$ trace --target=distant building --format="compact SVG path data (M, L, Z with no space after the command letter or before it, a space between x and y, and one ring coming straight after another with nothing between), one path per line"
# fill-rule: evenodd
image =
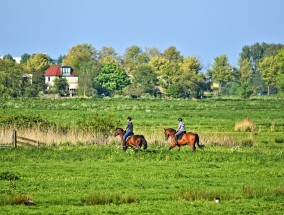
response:
M54 86L54 80L57 78L66 78L69 85L69 92L70 96L76 95L77 94L78 84L78 77L76 73L71 66L64 66L52 65L46 70L45 75L45 82L47 86L47 90L48 89L53 86Z

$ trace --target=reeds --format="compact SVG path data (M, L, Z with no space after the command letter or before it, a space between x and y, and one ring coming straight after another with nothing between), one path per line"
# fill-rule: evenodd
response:
M235 131L246 132L254 132L256 129L256 125L253 120L249 118L246 118L240 121L236 122L235 127Z

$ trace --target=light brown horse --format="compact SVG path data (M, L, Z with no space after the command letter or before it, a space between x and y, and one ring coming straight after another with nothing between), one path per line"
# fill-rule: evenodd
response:
M147 149L147 142L144 136L142 135L130 135L126 140L126 142L124 146L123 144L123 150L125 150L125 152L128 147L128 146L133 147L137 147L138 150L140 150L143 144L143 148L144 150ZM119 135L121 138L121 143L124 144L123 135L125 134L125 131L121 128L116 128L114 136L115 136Z
M168 129L164 129L165 139L166 140L168 140L169 137L171 137L171 143L169 149L170 150L176 146L176 145L179 147L178 151L180 151L180 147L185 145L189 145L194 153L195 149L196 150L195 144L197 144L197 146L203 150L204 146L199 144L199 138L198 134L197 134L190 132L185 133L182 137L182 139L178 140L176 144L174 140L176 132L176 130L171 128L166 128Z

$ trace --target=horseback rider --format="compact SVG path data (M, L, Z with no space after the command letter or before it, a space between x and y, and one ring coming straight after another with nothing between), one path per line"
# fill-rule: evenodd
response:
M186 133L185 125L182 119L183 118L179 118L178 120L179 122L176 134L175 133L175 138L174 138L176 146L177 144L178 146L178 142L177 138L178 140L178 135L183 134L181 133Z
M123 142L124 140L123 144L123 147L127 146L126 145L126 140L128 136L133 135L133 126L132 119L130 116L127 118L128 122L127 125L125 131L126 129L126 131L123 137Z

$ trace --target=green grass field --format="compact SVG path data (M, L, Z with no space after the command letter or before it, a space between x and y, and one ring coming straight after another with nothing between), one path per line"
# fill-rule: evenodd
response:
M135 153L132 149L122 152L118 137L104 144L62 144L40 148L0 148L0 214L284 214L284 101L275 99L261 100L202 100L198 101L170 100L133 100L113 99L95 100L79 99L45 100L35 99L33 100L14 100L0 103L2 117L15 114L34 114L55 123L76 125L77 121L94 113L105 114L112 111L120 125L124 127L126 118L129 114L134 118L135 132L142 133L149 139L149 150ZM204 151L199 149L193 154L188 146L182 148L179 154L176 149L168 150L168 143L163 139L163 127L177 127L177 117L183 117L189 129L200 134L202 143L206 145ZM255 123L256 127L255 132L235 132L234 127L236 122L249 116ZM218 204L214 200L215 197L220 197L222 201ZM27 206L30 202L35 203Z

